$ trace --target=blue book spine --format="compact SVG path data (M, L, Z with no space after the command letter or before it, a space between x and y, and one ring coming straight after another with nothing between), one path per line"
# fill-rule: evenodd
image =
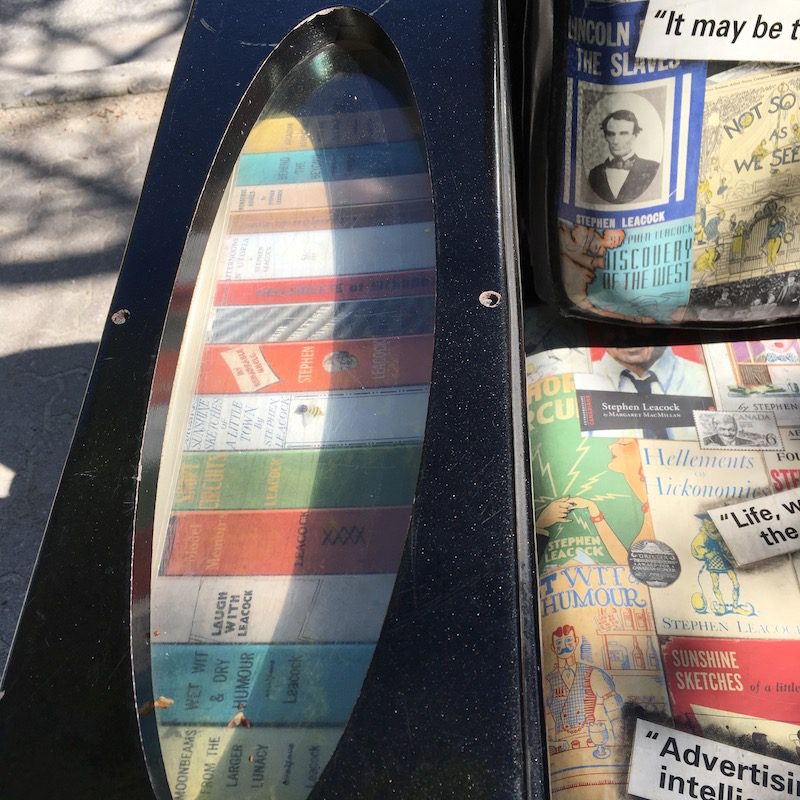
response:
M209 341L215 343L266 342L355 339L426 334L433 333L435 304L434 296L350 301L315 304L248 306L227 306L216 308Z
M174 705L162 710L159 721L163 725L218 725L236 727L293 725L336 726L346 723L358 696L374 649L374 644L270 644L247 645L156 644L152 650L153 683L156 695L174 700Z
M317 150L248 154L240 156L235 185L239 186L345 180L381 176L406 175L428 171L421 145L414 140L380 144L345 147Z

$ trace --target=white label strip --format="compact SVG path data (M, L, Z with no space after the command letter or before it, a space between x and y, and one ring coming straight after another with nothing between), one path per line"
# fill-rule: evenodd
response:
M736 561L741 566L800 549L800 491L794 489L743 503L709 510L709 514Z
M685 800L690 797L702 800L785 800L797 797L800 790L800 766L641 720L637 720L628 784L628 794L652 800Z
M789 62L800 62L800 7L795 0L761 0L757 3L727 0L650 0L636 54L637 58Z

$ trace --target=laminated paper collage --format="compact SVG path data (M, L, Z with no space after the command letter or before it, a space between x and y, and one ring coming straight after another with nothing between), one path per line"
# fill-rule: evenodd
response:
M731 64L670 59L634 59L647 4L638 0L623 3L571 0L565 34L564 89L566 111L557 216L559 226L561 283L573 307L589 315L671 324L706 322L767 322L800 314L800 201L797 189L800 172L800 73L795 65Z
M630 753L630 723L638 716L784 759L795 760L800 714L800 684L795 671L800 658L800 587L792 555L778 556L745 568L737 566L707 511L800 486L800 339L758 340L632 347L562 347L528 356L528 408L539 565L539 595L546 722L552 797L597 799L624 796Z

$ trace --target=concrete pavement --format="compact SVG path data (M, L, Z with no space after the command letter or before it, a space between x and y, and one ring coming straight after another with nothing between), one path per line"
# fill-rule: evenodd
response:
M0 5L0 24L7 47L0 56L0 319L0 406L5 413L0 433L0 666L4 663L84 393L126 241L189 5L187 0L41 0L8 0Z

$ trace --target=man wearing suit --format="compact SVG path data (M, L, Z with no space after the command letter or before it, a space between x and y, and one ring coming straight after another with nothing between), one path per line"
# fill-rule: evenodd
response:
M620 109L607 115L600 125L610 152L610 157L590 170L588 178L591 188L600 198L609 203L621 204L633 202L650 186L660 166L659 162L640 158L635 152L636 139L642 130L634 113L624 109Z
M739 435L737 421L732 415L720 414L712 418L712 422L715 433L703 439L703 445L708 446L728 447L745 446L752 446L755 442Z

